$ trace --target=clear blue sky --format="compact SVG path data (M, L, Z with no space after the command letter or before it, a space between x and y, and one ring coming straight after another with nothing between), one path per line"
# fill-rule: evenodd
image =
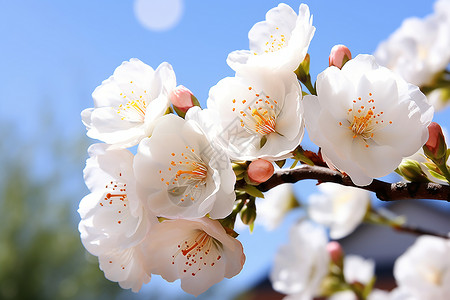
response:
M133 1L88 0L38 0L1 0L0 18L1 54L0 72L1 102L0 118L11 121L23 138L39 135L51 135L52 132L36 132L36 125L45 113L55 113L58 126L57 131L67 138L84 134L85 130L80 118L81 109L94 106L90 94L103 80L107 79L121 62L136 57L155 68L165 60L173 65L178 83L190 88L201 102L205 103L210 88L225 76L233 76L233 72L226 64L226 56L233 50L248 49L248 32L254 23L263 20L266 12L277 5L279 1L243 0L216 1L185 0L185 11L178 26L166 32L152 32L142 27L135 18L133 10ZM328 66L328 54L333 45L342 43L347 45L355 56L360 53L372 53L380 41L386 39L401 23L404 18L412 16L422 17L432 12L432 1L414 0L344 1L305 0L313 14L316 31L310 47L312 73L314 77ZM257 233L249 237L244 233L242 239L248 258L244 271L234 279L227 282L225 286L241 288L252 278L256 280L267 273L270 263L269 259L286 235L286 228L268 236L261 228L256 228ZM301 1L284 1L297 11ZM444 123L449 113L441 113L436 119ZM310 192L312 185L306 182L305 189ZM35 157L37 161L46 162L45 157ZM161 284L154 276L153 285ZM80 171L85 162L80 161ZM81 173L73 175L81 179ZM84 189L79 195L87 193Z

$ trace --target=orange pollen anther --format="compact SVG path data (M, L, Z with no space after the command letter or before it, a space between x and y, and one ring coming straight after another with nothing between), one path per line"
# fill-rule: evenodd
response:
M353 121L351 125L348 127L353 131L354 135L353 138L356 138L357 135L360 135L364 133L369 125L371 124L371 119L373 115L374 114L372 110L369 110L366 115L358 117L357 116L353 116Z
M181 170L177 171L176 176L176 178L184 174L187 174L192 175L193 179L200 180L202 180L206 178L207 176L207 168L202 164L196 164L196 166L194 169L190 170Z
M274 117L267 117L263 115L255 109L253 109L252 114L252 116L256 117L257 121L256 128L256 132L260 133L261 134L268 134L274 132L275 132L275 125L276 125Z

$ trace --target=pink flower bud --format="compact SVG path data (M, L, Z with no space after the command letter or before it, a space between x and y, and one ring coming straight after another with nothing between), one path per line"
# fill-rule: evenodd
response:
M194 106L193 100L192 99L193 95L191 91L182 85L180 85L171 91L170 96L170 100L174 107L185 113L190 108Z
M327 244L326 249L330 256L331 261L338 265L339 265L342 263L343 257L343 250L341 246L338 242L334 241L332 241Z
M329 66L335 66L341 69L345 63L351 59L352 57L350 50L345 46L343 45L335 45L331 50L329 58Z
M266 181L273 175L274 171L274 167L272 163L266 160L262 159L258 159L250 163L250 164L247 171L249 179L257 183L262 183Z
M428 140L424 146L424 150L426 155L433 159L439 159L445 156L447 151L447 146L445 142L445 139L443 134L442 129L439 124L435 122L431 122L428 128L429 136Z

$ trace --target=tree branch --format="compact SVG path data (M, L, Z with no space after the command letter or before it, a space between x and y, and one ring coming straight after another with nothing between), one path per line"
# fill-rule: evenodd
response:
M429 235L438 237L446 239L449 239L450 237L447 235L438 233L423 229L410 225L398 225L396 226L392 226L393 229L400 232L408 233L416 235Z
M264 192L269 190L274 187L284 183L294 183L302 180L309 179L318 180L319 183L324 182L331 182L347 186L356 187L374 192L379 199L383 201L388 201L408 199L423 199L444 200L450 203L450 186L433 183L425 183L413 182L407 183L403 182L389 183L374 179L370 185L364 186L356 186L348 176L325 167L304 165L298 167L290 170L282 170L276 171L272 177L267 181L257 186L258 189Z

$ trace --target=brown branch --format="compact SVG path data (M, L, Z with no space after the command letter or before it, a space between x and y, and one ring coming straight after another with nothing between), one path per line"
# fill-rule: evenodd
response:
M393 225L392 228L397 231L417 235L429 235L438 237L446 239L450 238L449 236L444 234L438 233L423 229L410 225Z
M355 185L348 176L325 167L304 165L290 170L282 170L276 171L272 177L267 181L257 186L258 189L264 192L269 190L274 187L284 183L294 183L302 180L309 179L318 180L319 183L324 182L332 182L347 186L357 187L363 189L374 192L379 199L383 201L388 201L408 199L423 199L444 200L450 203L450 186L433 183L423 183L413 182L407 183L403 182L389 183L374 179L370 185L360 187Z

